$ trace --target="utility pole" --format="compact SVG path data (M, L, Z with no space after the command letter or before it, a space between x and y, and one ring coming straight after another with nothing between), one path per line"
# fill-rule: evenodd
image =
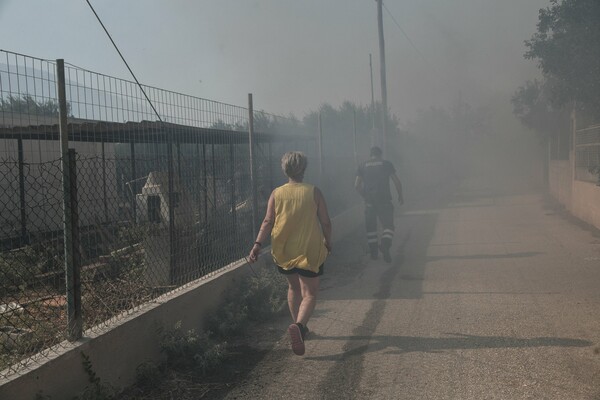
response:
M384 34L383 27L383 0L375 0L377 3L378 25L379 39L380 61L381 94L382 98L382 133L381 144L384 149L387 143L387 130L386 126L387 118L387 88L386 77L385 54Z
M377 141L376 139L375 116L375 110L374 91L373 76L372 59L372 55L370 52L369 57L370 72L371 92L371 117L372 121L371 140L371 146L375 146Z

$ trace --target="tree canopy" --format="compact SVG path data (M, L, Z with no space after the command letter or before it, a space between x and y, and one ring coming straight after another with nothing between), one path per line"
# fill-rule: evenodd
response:
M513 112L524 126L534 130L542 139L550 135L556 134L558 130L562 128L565 120L568 116L568 111L563 107L558 107L551 99L556 83L551 80L541 80L527 81L524 85L518 88L511 99L513 107Z
M59 110L59 106L57 101L50 99L43 101L38 101L30 95L25 95L21 97L15 96L9 96L5 99L0 99L0 111L24 114L36 115L53 116L58 115ZM67 113L69 113L70 105L67 103Z
M551 6L540 10L536 33L525 43L529 50L525 54L525 58L537 60L540 68L546 77L550 78L553 82L548 99L557 105L564 105L571 101L576 101L578 105L592 115L600 116L600 0L551 0ZM535 87L524 87L523 95Z

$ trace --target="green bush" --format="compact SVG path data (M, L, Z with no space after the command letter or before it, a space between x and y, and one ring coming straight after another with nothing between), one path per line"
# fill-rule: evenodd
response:
M261 322L268 320L285 309L287 302L287 296L286 285L279 274L272 269L261 269L258 273L254 274L243 281L241 285L229 292L222 306L208 318L208 326L217 336L225 338L237 335L243 331L245 327L250 321Z
M208 318L208 325L211 330L215 332L217 336L224 338L235 336L241 333L249 321L248 310L248 306L240 301L229 301L219 308L218 313L211 314Z
M185 331L181 328L181 320L171 329L161 331L161 351L167 356L166 366L176 370L193 369L197 370L205 374L219 366L225 357L226 343L215 343L210 337L210 332L204 333L198 333L193 329Z
M136 367L136 384L141 387L151 389L159 386L159 385L163 379L163 372L160 367L155 364L151 362L145 362Z
M279 313L286 308L287 302L287 286L284 281L278 273L272 269L261 269L259 273L249 278L242 287L243 301L247 306L249 320L261 322L269 320L274 315Z

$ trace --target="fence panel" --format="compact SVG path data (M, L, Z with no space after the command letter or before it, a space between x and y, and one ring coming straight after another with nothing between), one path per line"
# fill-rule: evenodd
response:
M600 183L600 125L593 125L583 129L578 129L575 134L575 176L577 180Z
M0 52L0 160L0 245L0 370L5 369L2 376L12 373L25 362L26 357L38 353L49 356L51 347L63 340L66 330L65 286L62 229L62 205L63 197L61 181L60 147L53 135L35 132L27 127L56 125L58 108L54 62L7 52Z
M248 133L248 109L185 95L108 76L66 64L65 71L69 145L76 153L76 177L79 231L78 251L81 256L81 299L84 334L100 330L110 321L121 318L143 304L215 271L246 255L253 240ZM60 347L67 335L65 272L63 229L63 194L58 119L56 63L0 50L0 202L2 222L0 232L0 377L8 376L31 361L27 357L37 353L46 356ZM286 181L280 167L280 156L286 151L301 150L309 156L308 182L319 183L316 153L316 130L293 118L284 118L260 111L254 113L255 133L255 157L258 215L260 221L272 189ZM330 206L332 215L348 206L354 171L352 155L339 148L327 161L324 193L331 196ZM347 188L338 193L330 184L340 182Z

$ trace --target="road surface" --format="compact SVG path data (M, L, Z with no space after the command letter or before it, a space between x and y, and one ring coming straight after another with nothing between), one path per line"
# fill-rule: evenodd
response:
M309 324L311 330L304 357L294 356L290 350L284 324L280 324L281 336L262 360L222 398L231 399L521 399L600 400L600 238L597 233L547 206L542 196L534 193L514 194L495 193L488 188L464 185L443 199L426 198L396 213L396 231L392 264L369 260L361 233L345 239L335 249L327 263L317 308Z

